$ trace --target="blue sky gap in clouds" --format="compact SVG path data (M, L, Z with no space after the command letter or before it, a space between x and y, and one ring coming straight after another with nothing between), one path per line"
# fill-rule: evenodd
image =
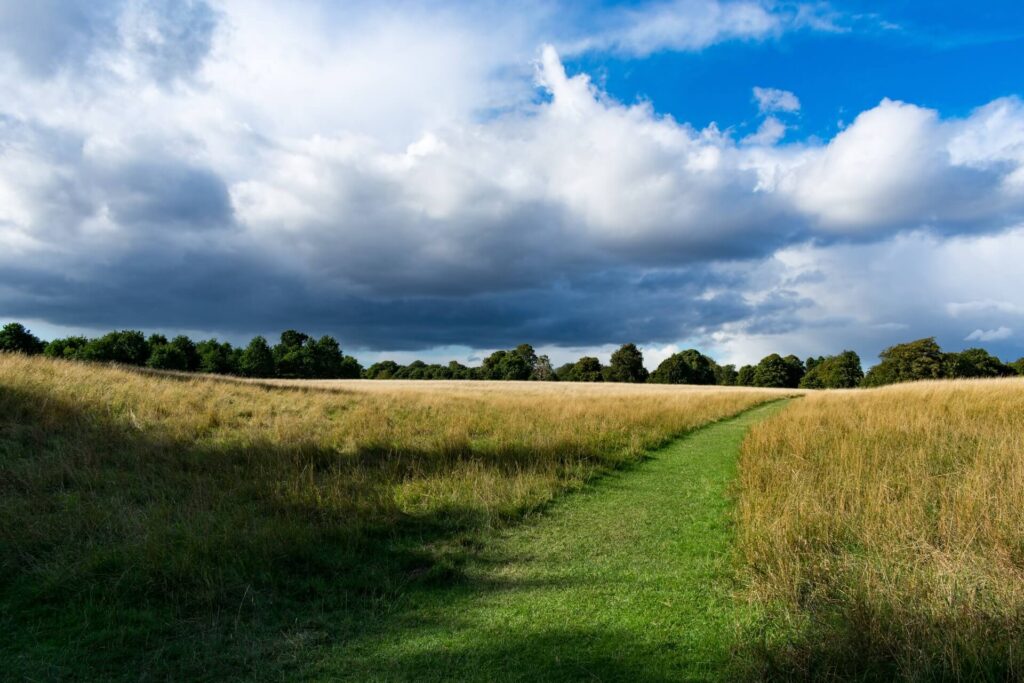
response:
M291 327L335 335L362 358L471 359L490 349L530 341L559 361L637 341L652 364L677 349L695 345L725 362L751 362L771 351L809 355L854 348L867 360L892 343L934 334L950 349L981 344L1010 360L1024 354L1024 129L1024 13L1018 3L681 1L631 3L397 3L230 0L0 0L0 319L23 319L44 336L125 327L220 336L237 341Z

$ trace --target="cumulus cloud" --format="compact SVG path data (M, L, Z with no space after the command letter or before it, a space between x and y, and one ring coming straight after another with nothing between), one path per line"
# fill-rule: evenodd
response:
M773 88L753 87L753 96L758 105L759 111L763 114L775 112L779 112L794 113L799 111L801 106L799 100L795 94L789 91Z
M1016 99L997 100L960 119L911 104L884 100L829 141L783 144L786 126L771 114L754 135L741 140L713 125L701 129L658 113L650 103L618 103L583 74L568 74L554 46L535 51L531 27L515 20L483 23L460 12L374 11L370 5L341 22L332 2L291 8L263 2L127 2L79 5L60 17L0 4L27 27L53 16L65 52L2 42L17 61L0 72L0 313L78 327L136 326L212 330L239 336L295 326L339 334L347 344L400 350L455 344L487 348L528 340L541 345L611 344L631 339L662 350L688 339L736 358L758 351L750 340L826 342L845 334L866 347L909 319L947 331L999 329L1007 312L944 308L924 317L889 302L895 281L917 292L923 282L900 279L912 269L885 256L890 248L915 265L960 239L970 244L977 264L1012 253L1016 233L984 241L1019 224L1024 206L1024 106ZM607 49L637 51L643 45L687 50L730 37L765 37L803 21L768 4L684 2L646 6L644 16L699 14L685 39L667 17L664 36L636 19L619 38L596 37ZM937 287L924 303L1006 301L1017 286L982 277ZM795 95L764 89L766 111L795 111ZM966 267L942 261L935 273Z

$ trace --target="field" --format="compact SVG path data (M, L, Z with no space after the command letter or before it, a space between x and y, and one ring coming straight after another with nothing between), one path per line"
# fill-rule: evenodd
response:
M635 463L646 452L686 432L781 395L770 390L727 390L653 386L621 387L611 391L576 385L466 383L455 387L438 384L341 384L339 388L300 389L167 376L13 355L0 355L0 657L13 677L169 678L244 675L268 678L286 676L324 636L344 643L367 620L395 609L396 602L415 588L456 582L488 532L542 509L560 494L581 487L599 475Z
M742 450L738 488L738 544L749 599L764 609L764 629L747 641L765 671L788 676L993 680L1020 679L1024 674L1024 411L1024 379L928 382L872 390L814 393L794 403L778 416L753 427Z
M1024 380L938 381L864 390L801 392L659 385L486 382L259 382L151 372L0 354L0 678L115 680L632 680L825 678L865 680L1020 679L1024 668Z

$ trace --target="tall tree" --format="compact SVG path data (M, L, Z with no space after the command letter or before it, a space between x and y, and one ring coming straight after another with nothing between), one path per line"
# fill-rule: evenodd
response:
M864 386L873 386L910 381L941 378L944 373L944 356L934 337L930 337L888 347L879 354L880 362L869 370L864 379Z
M808 359L808 368L799 385L803 388L818 389L829 389L852 388L859 386L864 376L859 356L855 352L847 350L835 356L812 358Z
M713 360L695 349L688 349L666 358L651 375L650 381L655 383L672 384L682 384L711 385L716 383L715 364Z
M239 359L239 372L244 376L258 378L269 378L275 376L275 367L273 353L266 339L262 336L255 336L242 352Z
M644 366L642 353L634 343L628 343L622 345L619 349L612 353L606 375L607 381L633 383L642 383L647 381L649 373Z
M20 323L13 322L5 325L0 330L0 351L15 352L31 355L42 353L46 345Z

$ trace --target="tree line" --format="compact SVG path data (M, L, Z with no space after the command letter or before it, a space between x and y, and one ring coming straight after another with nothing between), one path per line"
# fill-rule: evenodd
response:
M722 365L693 348L666 357L652 373L644 367L642 351L634 344L626 343L613 353L607 366L591 355L554 369L547 355L538 355L530 343L491 353L475 368L453 361L444 365L413 361L405 366L389 359L364 367L353 357L343 353L336 339L330 336L315 337L293 330L286 330L272 347L263 336L254 337L246 347L236 347L213 338L195 342L183 334L170 339L133 330L114 331L97 338L74 336L43 342L18 322L0 328L0 351L42 354L55 358L143 366L155 369L235 375L256 378L329 379L395 379L514 380L649 383L823 389L874 386L925 379L1001 377L1024 374L1024 357L1008 364L983 349L973 348L958 352L943 352L933 337L891 346L880 353L880 362L864 373L859 355L852 351L802 360L794 355L770 354L754 365Z

